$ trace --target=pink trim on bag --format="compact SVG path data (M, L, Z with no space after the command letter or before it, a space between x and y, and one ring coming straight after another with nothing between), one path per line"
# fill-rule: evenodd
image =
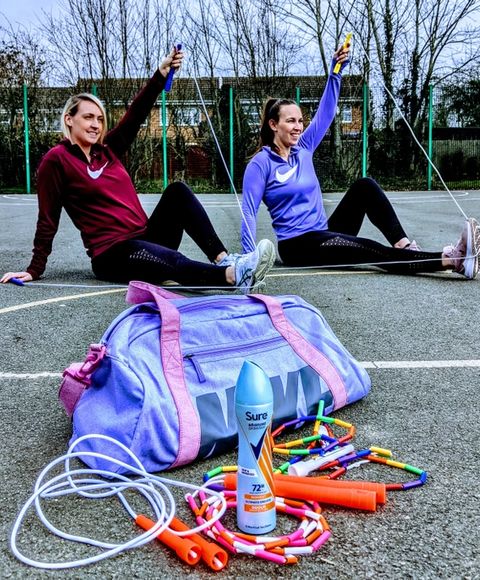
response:
M345 384L337 370L330 360L299 333L286 317L281 304L271 296L252 294L249 296L264 303L267 309L273 324L276 329L285 339L300 358L310 366L323 378L331 392L334 400L334 409L338 409L346 405L347 401L347 393Z
M129 283L127 298L128 303L139 303L154 300L158 307L161 318L160 341L160 354L165 378L176 407L179 424L179 447L176 459L171 468L190 463L198 456L201 439L201 432L199 419L186 384L183 366L183 358L180 343L180 314L178 310L169 300L182 297L148 283L135 281Z
M92 373L106 354L106 347L101 344L91 344L84 363L72 363L63 373L63 379L59 389L59 398L68 416L71 417L84 391L90 386Z
M182 298L182 296L148 283L140 281L131 281L129 284L126 296L126 302L130 304L138 304L150 301L156 296L169 300Z

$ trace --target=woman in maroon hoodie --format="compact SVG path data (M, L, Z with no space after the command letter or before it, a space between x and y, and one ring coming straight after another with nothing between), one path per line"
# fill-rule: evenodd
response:
M105 112L101 102L93 95L84 93L70 98L64 108L61 120L65 138L45 155L38 168L37 183L39 210L32 259L25 272L7 272L0 279L3 284L14 278L26 283L43 275L63 208L80 232L95 275L101 279L118 282L125 282L133 279L156 283L172 280L187 286L239 287L245 292L260 291L264 285L263 281L275 258L275 248L270 240L262 240L253 252L243 255L229 254L216 233L203 207L188 186L180 182L168 185L150 218L144 212L132 181L120 159L129 148L164 87L170 68L179 70L184 53L174 49L135 98L118 124L107 133ZM178 251L184 231L190 235L211 262L205 263L188 259Z

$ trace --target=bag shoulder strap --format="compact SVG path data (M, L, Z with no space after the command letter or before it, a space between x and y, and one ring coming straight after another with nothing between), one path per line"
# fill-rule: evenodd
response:
M162 322L160 332L160 354L165 378L176 407L179 424L179 447L177 457L171 468L189 463L197 457L200 448L201 434L199 420L187 387L183 366L183 358L180 343L180 312L170 300L180 296L151 284L132 280L129 285L127 296L127 301L131 303L139 303L155 300Z
M154 300L156 296L169 300L183 298L183 296L146 282L138 281L131 281L129 284L126 296L126 302L132 304L138 304Z
M341 376L336 368L330 360L319 350L300 334L294 326L289 321L286 316L281 303L271 296L256 294L252 294L250 297L262 302L266 307L273 325L279 333L290 345L296 354L319 374L326 383L333 396L334 404L334 409L340 408L346 405L347 401L347 393L345 384Z

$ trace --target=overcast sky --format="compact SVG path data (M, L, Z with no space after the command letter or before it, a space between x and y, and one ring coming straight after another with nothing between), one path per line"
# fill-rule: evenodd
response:
M38 24L38 17L42 15L42 10L49 12L58 10L58 9L61 4L59 0L2 0L0 7L0 13L6 17L14 27L19 25L23 25L27 27Z

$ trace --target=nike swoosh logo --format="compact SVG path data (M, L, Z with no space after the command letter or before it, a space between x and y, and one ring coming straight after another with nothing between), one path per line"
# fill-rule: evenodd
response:
M297 164L286 172L284 173L280 173L277 168L276 173L276 180L281 183L283 183L290 179L296 171L298 166L298 164Z
M95 180L99 178L103 172L104 169L108 163L108 161L99 169L94 171L92 170L87 166L87 170L88 174L91 178Z

